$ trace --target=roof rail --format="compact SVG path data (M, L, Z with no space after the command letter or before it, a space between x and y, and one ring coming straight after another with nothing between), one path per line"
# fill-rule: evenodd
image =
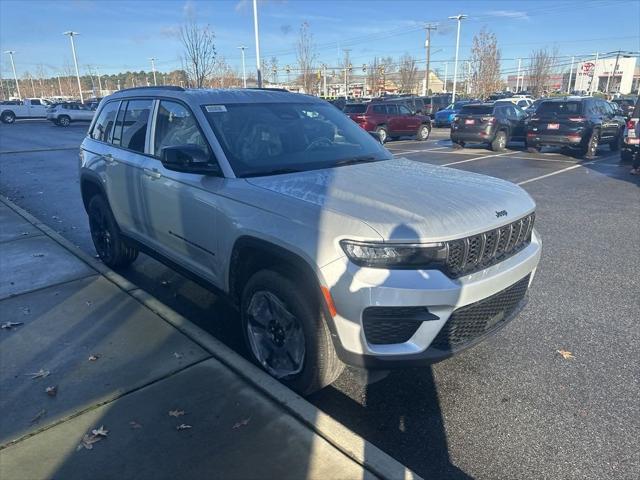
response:
M153 89L160 90L184 91L186 90L183 87L170 85L163 85L161 86L144 86L127 88L119 90L114 93L124 92Z
M290 91L284 88L261 87L248 87L247 90L258 90L275 91L284 92L288 92Z

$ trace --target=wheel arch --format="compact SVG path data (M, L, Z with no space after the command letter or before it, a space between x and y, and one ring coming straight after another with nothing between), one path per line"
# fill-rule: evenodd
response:
M81 194L85 211L87 208L90 200L94 195L99 194L103 196L108 205L109 201L103 184L98 174L91 172L83 172L81 175L80 182Z

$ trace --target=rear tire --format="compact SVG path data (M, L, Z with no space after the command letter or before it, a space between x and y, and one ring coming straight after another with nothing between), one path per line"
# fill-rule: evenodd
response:
M490 145L492 151L501 152L505 151L507 142L507 135L505 131L502 130L497 132L493 140Z
M457 149L464 148L465 144L465 142L461 141L452 141L453 147Z
M301 395L308 395L334 382L342 372L345 367L336 354L320 300L300 286L300 275L270 270L261 270L254 274L244 287L241 300L241 314L242 328L249 353L254 362L273 376ZM299 346L302 338L303 345Z
M0 117L0 121L2 121L2 123L9 124L13 124L15 121L15 115L13 112L9 111L10 112L4 112Z
M530 153L540 153L542 148L538 146L534 147L530 146L527 146L527 151Z
M416 135L416 139L419 141L425 141L429 138L431 130L430 126L427 124L421 124Z
M375 131L378 135L380 139L380 142L383 144L387 142L389 138L389 133L386 127L384 126L378 126Z
M588 140L586 145L580 150L580 156L585 159L592 159L596 156L599 139L599 132L595 129L590 136Z
M71 122L70 117L66 115L63 115L59 117L57 121L59 126L66 127L68 127L69 126Z
M89 220L91 235L97 254L104 264L114 269L123 268L128 266L137 258L138 250L126 244L121 235L115 219L108 204L102 195L94 195L89 201L87 209Z

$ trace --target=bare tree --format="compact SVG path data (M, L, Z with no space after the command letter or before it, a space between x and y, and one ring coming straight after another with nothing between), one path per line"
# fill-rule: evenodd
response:
M416 86L417 74L416 60L411 56L406 53L400 58L398 69L399 79L399 88L401 93L412 93Z
M301 83L305 93L311 93L316 82L313 71L316 58L315 46L313 42L313 36L309 29L309 25L307 22L303 22L300 28L296 48L298 67L299 67Z
M381 86L381 73L379 61L376 56L368 65L367 74L367 80L368 86L373 93L379 93L379 89Z
M183 68L186 72L191 84L198 88L202 88L205 84L206 80L212 75L216 67L215 35L208 25L204 26L198 25L194 19L190 19L185 25L181 26L179 35L184 48L183 59Z
M501 54L498 48L496 35L483 27L473 38L471 53L471 74L468 80L471 81L471 93L474 97L483 99L500 89L502 83L500 74Z
M545 47L535 50L531 54L530 66L528 71L529 81L529 91L535 96L539 96L549 87L550 79L557 56L557 49L551 50Z

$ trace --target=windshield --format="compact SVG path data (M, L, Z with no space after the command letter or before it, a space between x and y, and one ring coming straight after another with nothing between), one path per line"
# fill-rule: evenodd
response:
M582 102L578 101L559 102L555 101L549 101L543 102L536 108L536 113L541 115L548 114L557 114L561 115L566 114L576 114L581 113L582 109Z
M319 169L352 163L392 159L392 155L378 142L348 117L328 103L256 103L246 104L204 105L203 110L223 149L237 177L257 176Z

